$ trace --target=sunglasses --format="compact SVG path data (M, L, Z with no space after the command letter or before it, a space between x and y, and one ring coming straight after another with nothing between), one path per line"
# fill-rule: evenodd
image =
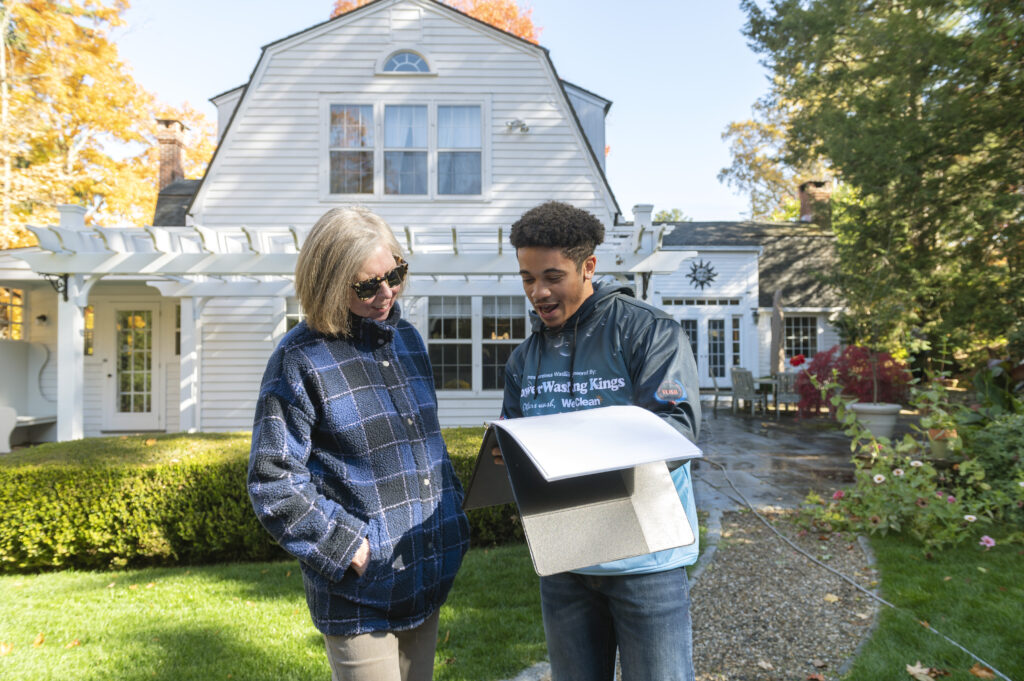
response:
M360 300L369 300L376 296L382 283L386 282L389 287L393 289L396 288L402 284L408 272L408 263L398 256L394 256L397 266L382 276L376 277L353 283L351 286Z

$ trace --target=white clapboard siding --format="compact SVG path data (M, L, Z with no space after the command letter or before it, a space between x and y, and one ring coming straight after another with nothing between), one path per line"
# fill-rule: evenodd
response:
M502 397L464 396L453 396L442 394L438 396L439 418L442 427L451 427L468 426L475 427L484 425L488 421L496 419L500 416L502 404Z
M275 345L273 333L280 321L279 303L270 298L213 298L203 309L201 323L200 375L201 431L231 431L251 429L260 382L268 359Z
M669 275L654 275L651 279L649 299L653 304L660 306L663 298L697 297L706 298L751 298L756 303L758 292L758 274L757 253L752 251L742 252L699 251L696 259L683 262L677 271ZM690 272L692 262L710 263L717 275L711 283L702 289L694 284L687 276Z
M57 297L49 286L26 290L27 308L24 313L26 339L47 346L50 356L42 371L40 382L42 395L49 400L57 401L57 331L58 327L57 312ZM47 319L45 325L34 321L41 315L45 315Z
M239 106L191 212L195 223L207 225L310 225L329 207L352 202L321 199L321 171L326 159L326 135L320 109L326 98L337 102L403 99L420 102L460 97L485 103L484 131L490 151L485 167L486 198L418 200L360 197L358 202L368 206L395 226L510 225L526 210L548 199L564 200L591 211L610 226L615 204L542 51L426 3L412 1L397 4L384 2L378 7L306 32L267 49ZM436 75L421 77L382 76L374 74L379 60L398 47L411 47L424 53ZM392 17L421 16L410 31L394 31ZM519 118L528 122L529 132L510 131L505 122Z

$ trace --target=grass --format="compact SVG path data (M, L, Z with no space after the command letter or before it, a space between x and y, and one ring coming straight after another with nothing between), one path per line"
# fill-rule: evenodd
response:
M330 676L320 635L310 622L297 564L291 561L184 568L162 568L115 572L72 572L0 577L0 678L49 680L200 681L219 679L321 681ZM545 657L545 648L536 578L524 545L470 551L448 601L442 609L434 679L448 681L481 681L508 677Z
M922 546L897 535L871 537L871 542L881 575L882 597L912 614L883 607L878 628L864 647L846 679L885 679L910 678L903 669L920 661L923 666L941 668L950 672L949 681L978 681L969 671L976 661L919 623L924 621L986 661L1011 679L1024 679L1024 582L1024 553L1018 544L998 545L986 552L971 542L936 554L926 559ZM997 527L989 532L996 537L1002 536Z

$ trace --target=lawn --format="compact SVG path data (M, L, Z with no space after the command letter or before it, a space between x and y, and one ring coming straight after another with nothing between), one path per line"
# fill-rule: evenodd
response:
M123 680L205 681L215 679L240 679L248 681L321 680L330 677L321 637L310 621L296 562L281 562L135 570L120 572L68 572L0 577L0 678L64 681ZM546 656L536 577L524 545L470 551L447 603L442 609L434 679L480 681L510 677Z
M861 652L846 679L910 679L904 667L920 662L922 666L947 670L952 675L940 677L949 681L976 681L980 677L970 672L975 660L929 630L920 622L926 622L986 661L1011 679L1024 679L1024 560L1024 553L1019 544L998 545L986 551L971 542L938 553L927 559L920 545L897 535L871 537L871 541L881 575L882 597L905 610L901 613L883 607L878 628ZM993 536L1003 536L994 527Z

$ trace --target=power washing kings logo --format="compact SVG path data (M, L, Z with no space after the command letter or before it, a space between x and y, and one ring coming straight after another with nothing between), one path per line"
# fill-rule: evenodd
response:
M557 402L562 410L572 410L602 406L607 398L603 393L617 393L626 387L626 379L622 377L607 378L599 376L581 377L577 374L572 380L568 380L568 372L561 372L562 376L549 374L540 376L540 380L521 389L521 405L524 413L539 411L546 414ZM554 396L554 400L538 403L533 400ZM621 403L622 399L607 399L610 404ZM552 376L546 380L545 376Z

